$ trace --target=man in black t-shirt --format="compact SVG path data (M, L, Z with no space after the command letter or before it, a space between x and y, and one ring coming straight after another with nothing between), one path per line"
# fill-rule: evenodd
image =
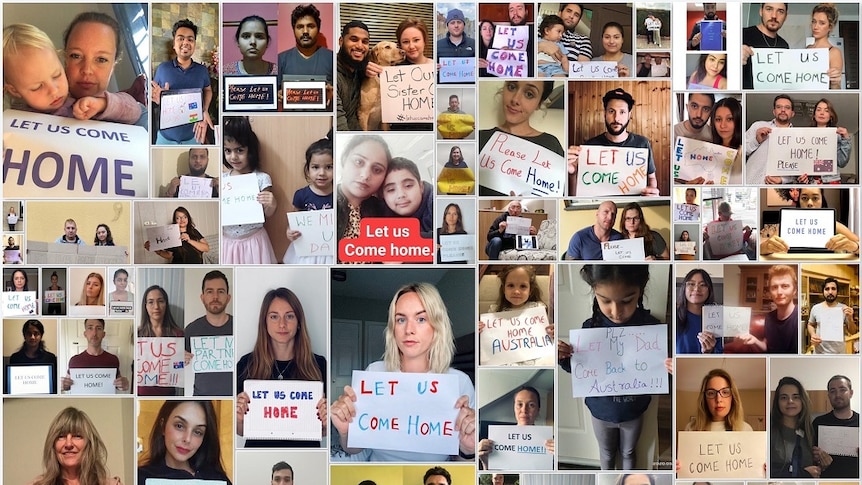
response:
M847 376L835 375L829 379L827 386L829 400L833 410L829 413L816 417L813 421L814 443L813 452L814 458L822 470L820 478L859 478L859 444L858 440L859 414L851 409L850 404L853 395L852 384ZM856 430L852 433L857 436L856 447L856 456L847 456L831 455L819 447L819 438L821 431L820 426L850 427Z
M231 299L228 280L225 274L217 269L207 273L203 278L201 299L206 311L205 315L188 324L184 330L185 344L185 364L194 370L194 396L233 396L233 370L234 354L232 316L225 311ZM213 358L205 360L199 357L199 362L193 362L194 356L192 345L192 337L218 337L221 336L229 337L226 348L214 345L216 339L213 339L212 346L209 350ZM210 366L214 362L230 362L230 368L223 371L214 372L204 366Z
M787 3L761 3L760 14L761 21L758 25L743 28L742 36L743 89L753 89L753 73L752 64L748 61L754 53L753 48L774 48L789 49L789 44L778 33L787 17Z

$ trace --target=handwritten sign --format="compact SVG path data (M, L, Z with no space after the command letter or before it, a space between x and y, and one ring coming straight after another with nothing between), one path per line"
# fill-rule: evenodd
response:
M453 407L459 396L458 376L449 374L375 372L353 371L352 386L357 396L355 407L356 414L349 426L348 447L355 447L457 455L459 451L459 433L455 428L455 421L459 411Z
M587 79L604 78L618 78L617 62L611 61L596 61L582 62L569 60L569 70L568 77L572 79L589 78Z
M813 90L817 91L829 89L829 78L827 74L829 67L829 53L827 48L803 49L783 49L755 48L748 62L752 64L753 76L753 88L757 90L772 91Z
M717 256L734 254L739 252L742 248L743 240L743 222L731 220L729 221L714 221L707 224L706 229L709 236L708 243L712 254Z
M227 94L225 101L225 111L262 110L277 110L277 76L225 76L224 81Z
M669 355L667 347L667 325L647 325L600 328L574 329L570 330L570 342L573 348L571 360L573 391L573 397L660 394L668 393L669 385L664 361Z
M20 249L4 249L3 253L4 255L4 264L18 264L22 262L21 253Z
M696 255L696 241L674 241L674 253L678 255Z
M322 81L285 81L283 84L283 108L291 110L301 110L322 109L326 109L326 82Z
M722 29L724 22L720 20L707 21L706 19L699 22L701 35L699 50L704 51L720 51L724 50L722 46L723 42Z
M226 226L244 224L261 223L265 222L262 204L256 199L260 190L256 173L245 174L222 177L221 184L221 226Z
M674 152L673 178L691 180L702 176L706 183L712 183L724 185L728 184L732 167L737 155L738 150L699 140L677 136Z
M702 326L703 330L713 333L717 338L734 337L740 335L749 333L751 317L751 307L726 306L720 305L705 305L703 308L703 322Z
M507 224L504 232L505 234L524 235L529 235L529 228L531 227L532 221L530 218L517 216L509 216L505 219Z
M817 331L823 341L844 342L844 327L845 315L842 306L830 307L823 306L818 311L818 319L819 327Z
M191 369L195 373L233 372L234 368L234 336L203 336L201 337L190 337L191 352L193 356L191 363Z
M184 387L184 339L172 337L138 337L136 344L136 381L138 386L173 387Z
M641 190L646 187L648 176L648 168L649 150L645 148L630 148L582 145L580 149L578 160L577 185L576 196L639 195Z
M488 456L488 468L492 470L553 470L553 453L549 452L545 446L546 441L553 438L553 426L517 426L489 425L488 430L488 438L493 441L493 450Z
M487 73L494 76L506 78L524 78L529 75L528 66L528 53L524 51L510 50L489 49L486 58L488 65L486 69Z
M782 128L773 130L768 137L768 158L767 175L780 176L796 176L804 174L813 175L828 175L837 174L837 134L834 128Z
M5 198L49 198L53 199L111 197L146 197L148 192L149 144L147 129L138 126L100 121L87 121L7 109L3 114L3 190Z
M439 239L441 247L440 254L441 262L444 263L462 261L469 261L473 260L475 252L475 236L470 234L456 235L441 235Z
M677 478L764 478L763 466L767 461L766 431L709 432L703 431L679 431L677 442L680 467Z
M439 60L440 67L439 71L440 83L470 83L475 82L476 76L476 61L475 57L441 57Z
M160 109L159 130L175 127L198 122L204 119L203 114L202 89L175 89L163 91L161 96L159 105Z
M529 26L526 25L516 26L496 25L492 45L492 49L504 49L518 51L526 51L528 47L529 33Z
M9 385L10 394L14 395L33 394L50 394L53 386L54 378L51 371L51 366L47 365L29 365L25 366L11 365L7 367L7 381Z
M290 228L301 232L302 236L290 243L295 247L298 256L332 256L334 251L334 210L329 208L324 210L293 212L287 214L288 223Z
M695 204L675 203L673 206L673 222L699 222L701 215L699 206Z
M539 145L513 135L497 130L482 148L479 157L479 170L480 184L503 193L513 193L519 195L545 196L552 197L563 196L566 171L564 158L552 151Z
M427 64L407 65L388 67L384 67L380 76L381 86L381 99L382 121L390 123L411 122L434 122L436 114L434 107L435 83L436 73L435 64Z
M244 437L260 439L309 440L320 441L322 436L321 422L317 415L317 404L323 396L323 383L318 381L264 380L245 380L244 389L250 398L249 409L244 421Z
M785 208L780 211L779 235L790 248L798 247L825 248L826 243L835 235L835 211L827 209L818 210Z
M182 245L180 238L180 230L178 224L170 224L165 226L145 227L147 239L150 243L150 251L154 251L178 247Z
M117 368L70 368L69 371L73 383L70 390L70 394L116 394L116 390L114 383L116 378Z
M2 300L3 316L25 316L37 314L37 297L35 291L4 291L2 294Z
M834 456L843 456L858 457L859 447L859 428L846 426L828 426L822 425L818 427L818 446L827 453Z
M628 239L623 239L612 241L602 242L601 246L602 250L602 259L606 261L620 261L624 260L631 261L644 261L646 257L643 237Z
M529 309L480 314L480 320L486 325L480 335L480 365L502 365L553 356L555 352L554 342L546 332L549 321L546 308L542 306L537 306Z
M439 194L448 194L469 195L473 194L475 186L475 176L471 168L466 167L464 168L446 168L444 167L438 176L437 181L437 189Z
M192 199L211 198L213 194L212 187L214 183L218 183L218 180L206 177L199 177L182 175L180 178L180 184L178 188L178 198L183 199Z
M43 292L43 303L61 303L65 302L65 290L47 290Z

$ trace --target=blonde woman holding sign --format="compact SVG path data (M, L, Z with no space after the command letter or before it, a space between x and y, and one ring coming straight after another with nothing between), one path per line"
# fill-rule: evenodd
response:
M435 462L460 459L472 461L475 457L476 443L476 423L474 405L475 391L470 378L462 372L450 367L455 350L450 319L445 305L437 289L429 283L411 283L400 288L390 302L388 323L385 333L385 345L384 360L371 363L365 371L374 372L432 373L456 375L459 383L459 398L452 406L458 411L453 430L459 435L459 455L448 456L437 453L411 452L395 450L348 448L348 432L350 424L357 417L355 405L357 394L351 386L345 386L344 393L331 405L332 422L339 434L341 448L350 456L350 461L362 461Z
M830 89L841 89L841 77L844 65L843 52L837 47L832 45L829 41L829 35L837 24L839 12L833 3L820 3L814 7L812 12L811 25L812 36L814 39L814 43L806 46L806 48L823 48L828 49L829 61L829 68L827 72L829 80Z

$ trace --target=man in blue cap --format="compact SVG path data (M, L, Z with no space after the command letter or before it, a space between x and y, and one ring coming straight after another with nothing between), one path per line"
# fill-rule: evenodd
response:
M445 36L437 41L437 54L438 58L455 57L475 57L475 40L467 36L464 32L466 24L465 18L463 12L459 9L452 9L447 12L446 23L448 32Z

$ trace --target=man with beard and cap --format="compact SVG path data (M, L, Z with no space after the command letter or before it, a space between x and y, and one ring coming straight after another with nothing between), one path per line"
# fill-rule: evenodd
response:
M520 2L508 3L508 18L511 26L519 26L528 25L528 42L526 50L528 64L527 77L534 76L534 51L534 30L532 24L527 25L528 15L527 7L525 3Z
M761 20L758 25L747 27L742 30L742 39L743 89L753 89L753 72L752 65L747 61L754 53L753 48L774 48L789 49L789 44L778 33L787 17L788 11L787 3L762 3L759 11Z
M792 183L796 182L807 183L807 176L793 177L767 176L768 145L767 141L770 134L774 129L793 127L791 121L795 114L794 101L787 95L781 94L774 97L773 108L774 118L770 121L754 121L745 133L746 167L746 184L758 185L765 183L769 184Z
M725 38L726 32L725 22L718 18L716 11L717 11L717 3L703 3L703 10L704 14L703 21L721 21L721 33L722 39L721 50L726 50L726 42ZM702 38L701 27L701 22L696 22L693 27L687 46L688 50L700 50L700 46Z
M828 398L833 411L814 418L812 424L814 435L814 446L812 450L815 461L821 468L820 478L859 478L859 444L858 440L859 414L850 408L851 399L853 395L852 384L848 377L841 375L835 375L829 379L827 386ZM857 436L855 456L849 456L831 455L819 447L818 439L821 432L821 426L834 426L854 428L853 434Z
M184 331L185 345L185 363L187 367L194 358L191 347L191 337L209 337L222 336L233 337L233 317L225 311L231 300L227 276L219 270L214 270L207 273L203 278L201 300L205 308L205 315L198 318L187 325ZM233 368L224 372L195 372L194 385L194 396L233 396Z
M603 255L601 246L603 242L613 241L622 239L622 234L613 228L617 215L617 205L612 201L606 200L600 204L596 212L596 222L574 233L571 238L564 259L569 260L603 260Z
M606 131L586 141L583 145L634 148L646 148L648 152L647 175L646 187L642 189L640 195L645 196L658 196L660 192L657 186L656 169L650 142L646 137L636 134L627 131L635 101L632 96L621 88L617 88L606 93L603 97L604 112ZM568 152L568 170L570 174L570 190L574 190L576 183L576 175L580 146L570 146Z
M314 5L310 4L296 6L291 15L291 21L296 41L296 46L278 54L278 73L280 77L284 75L296 75L325 76L328 86L332 86L333 78L332 66L333 53L330 49L318 45L318 40L321 24L320 12Z
M212 198L219 198L218 189L218 179L217 179L205 173L208 166L208 149L204 148L191 148L188 153L188 172L185 176L204 178L210 179L212 190ZM166 191L166 196L175 198L178 197L180 184L181 180L179 176L173 178L170 182Z
M838 289L838 282L835 278L827 277L824 282L822 289L824 300L812 306L807 324L807 328L815 354L846 354L846 347L843 338L839 341L824 341L821 337L823 323L837 324L838 315L828 310L833 309L841 309L842 330L842 338L845 333L854 334L857 330L853 321L853 308L837 301Z
M574 31L581 20L583 10L581 4L577 3L560 3L559 16L563 21L565 27L561 41L567 47L567 52L561 53L559 48L554 42L539 40L538 51L550 55L559 61L562 61L562 55L567 56L568 60L572 62L589 62L592 58L592 48L590 38Z
M370 36L367 25L360 21L354 20L344 25L339 41L339 50L337 56L337 131L360 131L358 116L358 111L360 100L361 83L365 73L366 60L369 49Z

